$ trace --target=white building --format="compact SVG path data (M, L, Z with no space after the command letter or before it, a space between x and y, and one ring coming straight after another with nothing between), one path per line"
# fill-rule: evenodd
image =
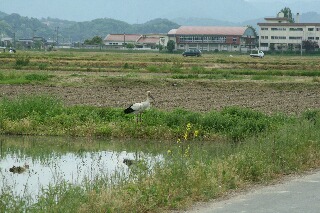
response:
M297 14L296 23L290 23L289 19L285 17L281 11L276 18L265 18L266 23L258 23L259 28L259 45L261 50L268 50L272 49L277 50L287 50L289 49L296 50L301 48L302 41L311 40L309 41L314 41L318 42L318 46L320 43L319 39L320 35L320 23L299 23L299 14Z
M104 38L104 43L107 49L108 48L117 49L124 48L125 44L132 44L136 47L134 48L143 49L154 49L158 48L158 45L166 46L168 40L168 36L167 35L159 34L149 34L145 35L139 34L109 34Z

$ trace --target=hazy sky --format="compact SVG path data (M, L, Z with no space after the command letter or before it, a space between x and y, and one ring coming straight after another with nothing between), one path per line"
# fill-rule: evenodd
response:
M75 21L89 21L98 18L111 18L125 21L131 23L142 23L155 18L166 18L171 19L181 17L193 17L218 19L228 21L237 22L269 16L277 15L275 14L285 6L290 7L294 13L298 12L302 13L312 11L320 13L320 0L222 0L137 0L44 0L0 0L0 11L10 14L15 13L25 16L38 18L47 17L63 19Z

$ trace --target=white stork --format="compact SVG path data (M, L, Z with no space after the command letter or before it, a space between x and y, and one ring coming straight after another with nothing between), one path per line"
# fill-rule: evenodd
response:
M152 96L150 91L147 91L147 99L144 101L139 103L135 103L131 105L131 106L124 110L125 115L126 114L133 113L137 115L136 118L137 124L139 120L141 123L141 114L146 110L150 108L150 102L151 104L150 97L153 101L154 100L153 96Z

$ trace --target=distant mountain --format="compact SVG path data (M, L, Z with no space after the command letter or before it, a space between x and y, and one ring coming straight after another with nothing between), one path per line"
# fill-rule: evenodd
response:
M15 32L15 36L17 39L22 38L31 38L34 36L38 35L42 36L46 38L50 37L53 33L54 31L49 28L43 23L39 20L35 18L33 18L23 17L18 14L12 13L14 14L7 15L1 18L0 21L9 26L6 31L6 29L3 29L0 25L0 31L5 31L6 36L13 37Z
M313 23L320 23L320 14L319 14L315 12L309 12L307 13L303 13L300 18L300 22Z
M179 27L180 25L174 22L167 19L162 19L158 18L147 22L143 24L133 24L132 27L132 31L135 33L139 33L143 34L150 33L168 33L171 29L175 29Z
M56 27L66 28L70 27L78 22L73 21L65 20L55 18L51 18L49 17L47 18L41 18L40 21L46 25L51 29L55 30Z
M106 18L83 22L77 22L57 19L49 18L42 18L41 20L34 18L23 17L18 14L14 14L8 15L0 12L0 15L3 14L3 16L0 20L0 36L4 37L5 36L13 37L15 32L16 39L23 38L31 38L34 36L40 36L47 39L52 38L56 39L57 32L58 33L60 41L82 41L86 39L89 39L95 36L99 36L103 38L108 34L113 33L124 33L130 34L135 33L139 34L156 33L166 33L172 29L179 27L179 25L166 19L155 19L142 24L129 24L125 22L113 19Z
M8 14L5 13L0 11L0 18L2 18L8 15Z
M66 38L70 37L74 40L82 40L94 37L95 36L99 36L103 38L108 34L119 34L123 33L130 34L137 34L160 33L166 33L172 29L180 26L173 22L166 19L157 19L149 21L143 24L132 24L132 25L122 21L106 18L103 19L97 19L87 22L78 22L74 24L67 27L61 27L61 34Z

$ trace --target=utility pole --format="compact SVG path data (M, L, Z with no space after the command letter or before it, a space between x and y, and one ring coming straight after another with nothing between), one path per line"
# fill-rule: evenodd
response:
M56 38L57 36L56 41L58 47L59 45L58 36L59 28L59 27L60 26L56 27Z
M126 35L124 31L124 43L123 44L125 48L126 46Z
M14 38L13 47L16 48L16 33L14 32L13 34Z
M33 29L33 33L32 37L33 35L32 39L33 43L32 44L34 49L35 47L35 41L34 41L36 29Z
M13 47L16 48L16 28L14 24L13 29Z
M33 42L34 40L36 29L33 29Z
M302 52L303 42L303 38L301 36L301 43L300 54L302 57Z

